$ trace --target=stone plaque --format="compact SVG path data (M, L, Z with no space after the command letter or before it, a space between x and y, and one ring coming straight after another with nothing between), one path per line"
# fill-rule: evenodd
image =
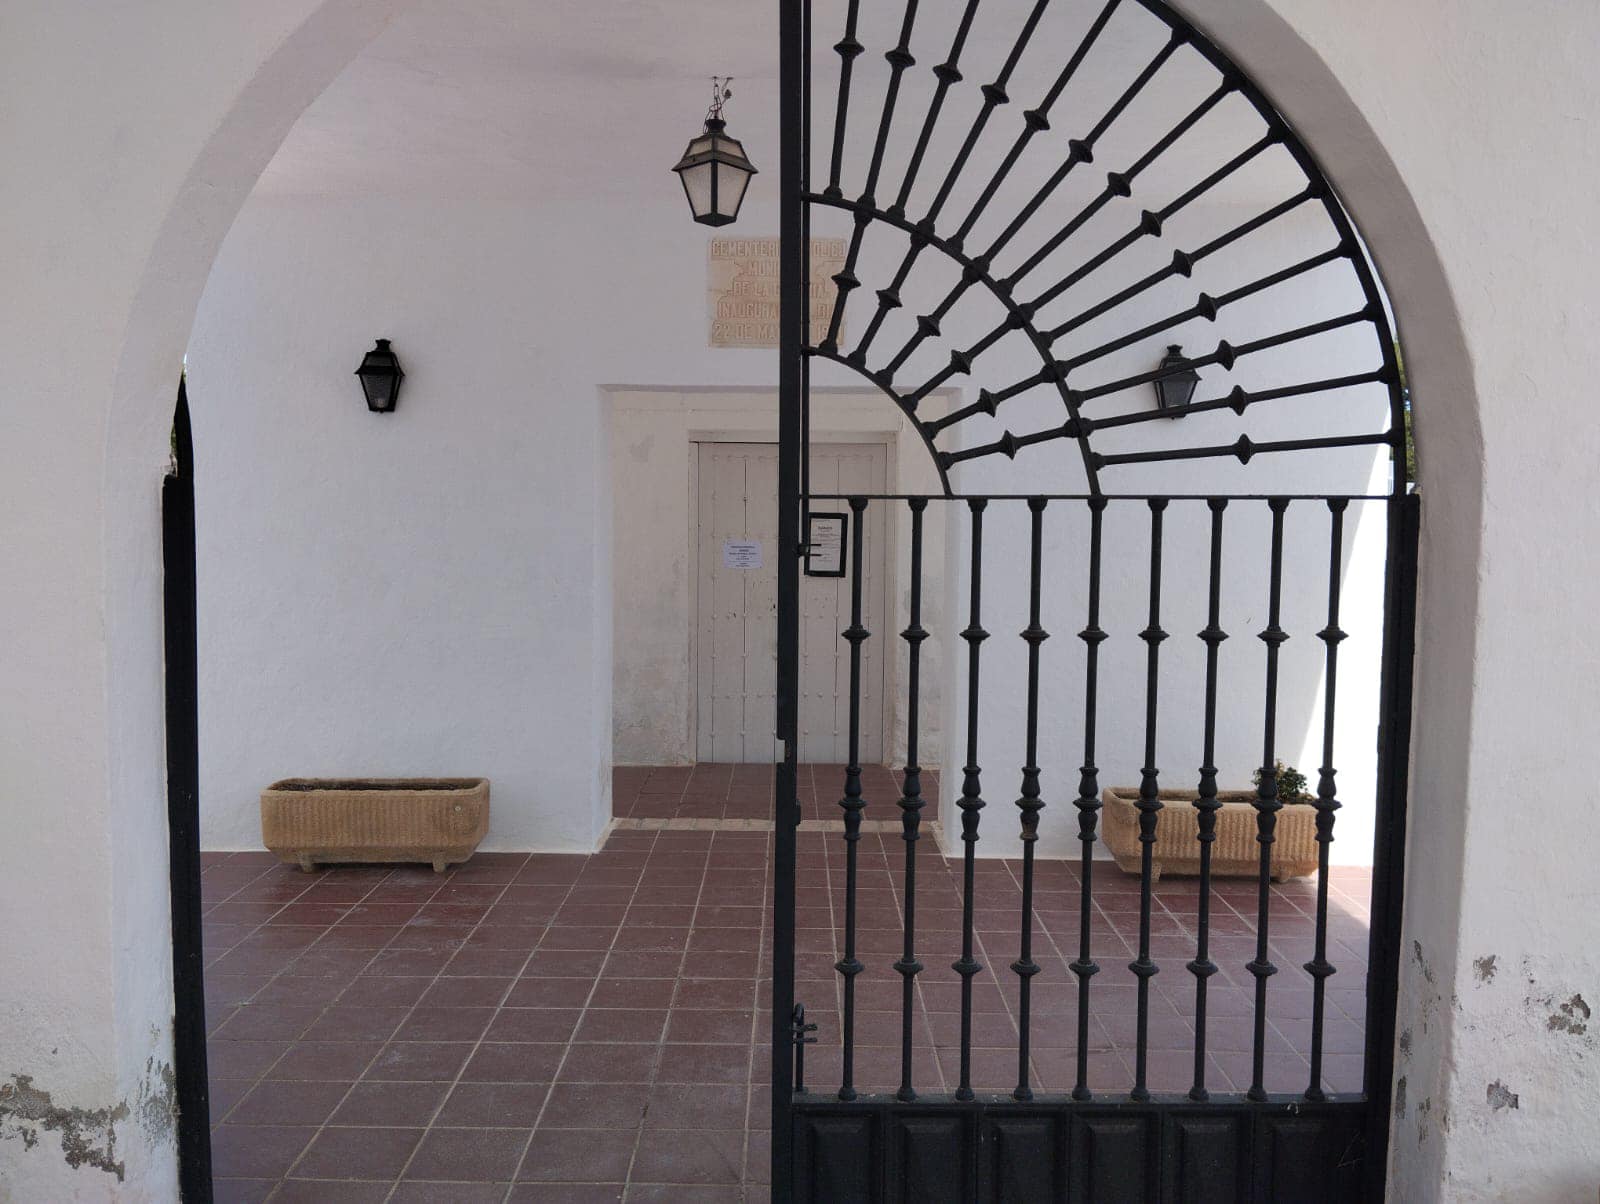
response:
M715 347L776 348L779 342L780 239L776 237L716 237L709 241L708 296L710 317L709 346ZM810 287L811 342L819 343L827 331L837 290L831 278L843 268L847 250L846 238L812 238L811 242ZM845 340L842 325L839 341Z

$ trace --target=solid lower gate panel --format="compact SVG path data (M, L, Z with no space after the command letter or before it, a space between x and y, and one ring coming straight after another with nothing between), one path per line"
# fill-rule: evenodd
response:
M1363 1180L1363 1133L1368 1105L1359 1101L1308 1102L1303 1099L1236 1103L1153 1100L1139 1103L1039 1099L1026 1106L1006 1097L968 1102L925 1100L905 1105L889 1097L841 1102L832 1097L801 1096L793 1104L794 1199L819 1204L892 1202L896 1204L1047 1204L1226 1204L1279 1202L1345 1204L1366 1199Z

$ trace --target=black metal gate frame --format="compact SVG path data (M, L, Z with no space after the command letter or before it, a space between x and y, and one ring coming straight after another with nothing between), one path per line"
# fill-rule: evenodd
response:
M885 55L892 71L866 191L854 202L843 197L840 170L858 4L849 6L829 185L815 193L809 182L811 35L808 0L780 0L781 266L777 730L783 755L776 774L772 1031L772 1179L774 1200L1381 1199L1387 1150L1403 870L1419 501L1400 480L1387 505L1388 541L1364 1089L1354 1097L1331 1097L1320 1086L1322 990L1326 975L1326 866L1335 800L1329 756L1338 631L1338 558L1346 498L1327 497L1331 545L1324 764L1317 805L1322 867L1315 956L1307 966L1316 992L1310 1084L1298 1096L1268 1094L1261 1081L1267 957L1267 884L1276 786L1266 774L1257 801L1262 845L1257 957L1248 967L1257 985L1252 1087L1241 1096L1215 1096L1204 1087L1204 996L1210 973L1203 912L1196 961L1197 1078L1187 1096L1154 1095L1145 1086L1151 852L1159 803L1152 761L1159 643L1161 527L1168 498L1150 497L1151 578L1145 771L1140 800L1143 861L1136 1082L1126 1097L1095 1097L1082 1074L1070 1095L1035 1094L1027 1080L1031 855L1039 803L1034 757L1038 678L1040 519L1051 498L1030 497L1032 536L1028 759L1020 805L1025 854L1020 993L1019 1084L1010 1095L975 1094L970 1084L973 847L980 807L973 710L962 794L964 865L962 1071L954 1096L919 1096L912 1088L907 1044L901 1090L894 1096L861 1096L852 1083L850 1021L855 974L853 856L860 819L859 767L853 754L843 802L848 859L844 959L844 1077L836 1095L809 1094L803 1084L804 1020L794 998L799 556L803 518L812 498L805 477L809 356L829 359L861 372L892 397L923 436L950 498L947 471L954 463L1056 438L1078 441L1092 492L1081 498L1092 514L1088 703L1091 741L1078 803L1086 879L1095 825L1092 725L1101 513L1100 469L1119 463L1274 452L1401 442L1405 418L1393 343L1374 278L1341 206L1308 151L1255 86L1205 36L1157 0L1131 0L1169 25L1172 39L1105 117L1073 150L1056 179L1092 158L1093 141L1180 44L1194 46L1222 75L1219 91L1124 173L1109 173L1107 195L1127 196L1128 181L1229 91L1244 95L1268 121L1269 135L1093 260L1096 267L1268 145L1284 145L1308 179L1305 192L1194 253L1177 253L1165 275L1187 275L1194 262L1302 202L1320 202L1341 237L1339 247L1220 298L1202 295L1195 308L1066 362L1050 357L1053 338L1149 285L1149 277L1052 332L1033 329L1034 302L1018 303L1011 285L1044 257L1042 252L1005 282L988 275L988 255L969 256L961 241L1030 136L1049 125L1044 114L1119 2L1107 3L1049 97L1026 117L1027 130L954 239L936 235L932 220L994 107L1007 102L1004 83L1047 0L1039 0L1001 77L983 88L983 108L928 219L911 223L903 207L977 5L968 0L950 60L934 69L939 85L898 201L885 210L872 199L901 73L913 63L907 44L917 4L909 0L899 43ZM1354 313L1189 360L1186 366L1217 363L1356 323L1371 323L1383 350L1378 371L1195 402L1189 410L1233 408L1375 381L1389 389L1391 422L1384 432L1107 455L1089 446L1095 428L1145 419L1089 420L1078 408L1092 397L1160 379L1160 370L1084 391L1068 387L1067 375L1077 364L1337 258L1350 264L1369 300ZM1012 328L1025 331L1045 361L1043 369L931 424L917 417L917 403ZM912 262L931 245L963 266L961 282L883 369L868 370L864 357ZM1007 322L916 389L898 390L892 377L963 291L980 283L1007 309ZM933 445L938 430L1038 384L1057 386L1069 418L1060 428L947 453ZM864 228L876 220L909 234L912 246L855 350L845 353L836 342ZM827 337L809 347L807 244L812 205L849 210L857 220ZM1262 497L1272 512L1272 554L1264 765L1272 765L1283 519L1290 497ZM1225 498L1212 498L1211 621L1207 629L1207 764L1214 735L1218 565ZM911 682L915 684L920 641L920 533L926 499L906 498L913 515ZM903 800L910 878L920 797L913 733ZM978 571L973 572L968 643L968 675L975 698L982 640ZM909 897L901 971L908 996L917 971ZM975 571L988 498L967 498ZM862 639L857 572L848 641L856 677ZM1202 779L1201 830L1214 822L1215 773ZM1095 967L1085 938L1074 972L1085 995ZM1058 294L1087 268L1040 295ZM858 517L871 498L848 498Z

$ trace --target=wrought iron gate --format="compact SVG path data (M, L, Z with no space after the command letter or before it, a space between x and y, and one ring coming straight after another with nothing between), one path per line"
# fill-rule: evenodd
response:
M783 302L780 437L778 735L774 922L772 1119L774 1197L780 1201L1349 1200L1382 1197L1393 1043L1418 506L1397 466L1386 491L1370 487L1386 451L1403 465L1406 406L1388 313L1361 243L1313 158L1258 90L1201 32L1154 0L902 0L842 0L824 186L811 185L812 3L781 0ZM795 756L799 560L811 505L851 511L851 755L830 847L800 845ZM806 481L810 372L823 362L873 381L922 437L938 490L824 499ZM907 551L902 652L907 748L899 798L865 799L856 743L861 646L873 638L861 616L862 517L884 506ZM1382 611L1372 659L1379 748L1369 798L1374 836L1365 983L1349 926L1330 918L1330 861L1338 827L1341 702L1367 683L1340 681L1341 621ZM963 700L958 869L928 851L919 721L932 582L924 564L934 546L956 550L961 614L944 623ZM1311 802L1286 818L1278 786L1285 641L1314 637L1316 696L1301 699L1321 755ZM1246 706L1260 773L1247 805L1253 876L1243 888L1214 881L1226 794L1218 742L1236 742ZM996 687L982 672L1002 650L984 624L1022 622L1005 689L1018 714L1016 778L982 767ZM1106 837L1102 763L1136 765L1134 884L1094 854ZM1177 889L1158 881L1165 794L1192 791L1198 879ZM808 236L831 220L849 229L826 323L811 324ZM1317 878L1298 895L1274 882L1281 833L1308 815L1315 834ZM1044 620L1070 594L1079 644L1069 709ZM1197 770L1162 773L1157 753L1179 693ZM1138 366L1129 357L1216 324L1226 335L1209 351ZM1260 647L1225 650L1224 608L1244 595ZM1384 531L1383 580L1355 572L1362 519ZM837 949L797 924L798 899L828 902ZM1200 387L1173 409L1148 405L1153 384L1196 373ZM1040 741L1075 740L1073 778L1048 770ZM1021 846L1009 863L978 858L980 840L1003 836ZM1175 613L1204 621L1193 643L1166 645ZM948 1003L949 1031L929 1042L929 991ZM1003 824L992 802L1016 780L1018 825ZM1038 75L1039 100L1008 122L1006 105ZM873 801L899 814L889 837L863 819ZM862 1016L870 1014L882 1058L863 1068ZM1039 857L1042 839L1076 841L1071 860ZM1121 896L1126 928L1107 922L1106 891ZM997 1030L1005 1043L1006 1082L990 1064ZM1231 1067L1216 1051L1221 1028L1235 1032ZM1304 941L1304 965L1283 964L1290 937ZM963 405L946 388L959 380L982 387ZM1111 721L1114 698L1132 699L1136 718ZM1174 649L1196 668L1174 685ZM851 124L865 96L875 119ZM914 75L919 52L944 56Z

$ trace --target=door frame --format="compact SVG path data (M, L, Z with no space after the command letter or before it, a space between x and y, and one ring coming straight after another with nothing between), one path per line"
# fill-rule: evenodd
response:
M610 560L615 566L611 592L614 753L615 764L682 765L693 762L698 736L695 701L697 584L693 570L676 566L679 560L692 564L698 474L696 442L776 442L778 390L772 386L604 384L598 390L610 451ZM888 480L893 488L922 490L936 485L937 477L919 439L899 411L874 390L855 384L814 387L811 407L819 436L838 443L873 442L888 446ZM895 633L904 625L906 600L893 592L907 570L908 532L893 524L889 533L888 626ZM631 608L645 605L640 584L652 574L669 573L651 587L668 591L671 616L649 625L626 626ZM661 506L683 505L682 517L664 515L662 525L641 527L636 511L641 466ZM935 417L959 402L959 391L944 386L923 399L922 410ZM904 742L904 718L890 705L885 747L894 750ZM899 650L889 660L885 690L896 687L903 668ZM924 710L924 727L941 721ZM640 573L641 556L648 558L649 572Z

